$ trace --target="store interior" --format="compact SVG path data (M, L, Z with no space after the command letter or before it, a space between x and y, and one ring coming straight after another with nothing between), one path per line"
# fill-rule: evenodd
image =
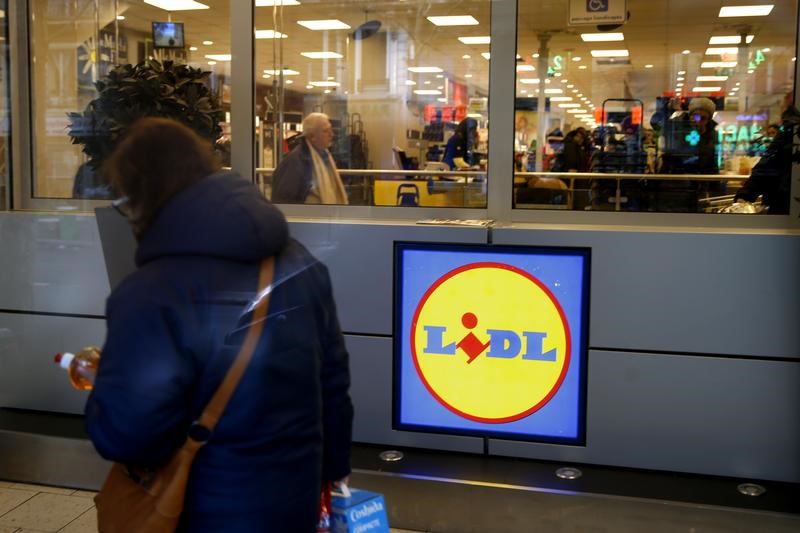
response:
M315 110L329 115L336 134L331 151L345 180L352 204L486 207L487 172L491 2L487 0L444 1L418 0L359 1L255 0L256 163L265 191L269 195L269 175L289 148L289 139L302 131L302 118ZM774 3L763 13L722 13L725 3L714 0L628 0L624 21L613 24L575 23L569 0L518 2L515 122L515 186L556 184L567 193L550 192L526 207L586 209L574 180L535 174L563 170L555 164L569 131L585 127L594 151L605 155L610 145L625 146L627 160L616 165L588 163L583 173L659 174L665 148L661 128L675 112L686 111L693 97L707 97L716 104L716 169L728 177L726 192L734 191L770 145L769 125L780 125L785 95L793 90L795 73L796 1ZM117 63L171 59L211 71L210 82L224 109L230 111L230 0L81 1L65 5L33 0L31 33L34 56L46 58L32 65L37 135L36 195L70 198L75 171L84 157L63 133L64 114L85 107L96 94L92 84ZM469 117L477 122L477 144L471 148L468 168L442 167L444 150L458 123ZM415 196L403 197L399 187L419 182ZM223 123L222 152L234 141ZM621 210L613 203L602 210Z

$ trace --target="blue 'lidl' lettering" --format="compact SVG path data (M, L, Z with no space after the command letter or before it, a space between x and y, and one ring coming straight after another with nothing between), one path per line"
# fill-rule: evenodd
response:
M521 357L526 360L534 360L556 362L556 349L554 348L543 354L543 341L546 336L546 333L533 332L522 332L526 339L527 352Z
M456 352L456 343L453 342L443 347L443 335L447 328L438 326L423 326L427 334L427 342L423 352L424 353L443 355L454 355Z
M490 336L490 350L486 353L487 357L510 358L516 357L521 352L521 339L515 332L508 330L487 329L487 332Z
M490 338L490 347L485 356L489 357L511 359L517 357L522 351L523 341L519 334L511 330L495 329L487 329L486 333ZM544 353L544 340L548 335L543 332L522 331L525 342L525 351L521 358L525 360L536 361L555 362L557 357L557 349L553 348ZM456 355L456 341L445 345L444 338L447 328L443 326L424 326L427 341L422 353L438 355Z

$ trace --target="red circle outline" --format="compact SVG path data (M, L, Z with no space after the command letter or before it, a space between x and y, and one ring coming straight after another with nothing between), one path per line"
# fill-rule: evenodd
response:
M420 300L413 317L410 329L410 346L414 365L417 373L425 387L436 400L446 408L457 415L476 422L497 424L511 422L527 417L537 411L549 402L560 388L568 372L571 356L571 335L565 314L560 304L548 287L543 284L540 280L524 270L509 264L493 262L478 262L464 265L444 274L431 285ZM486 418L465 413L446 402L433 388L425 378L419 364L415 342L415 334L420 313L430 296L446 281L461 273L478 268L493 268L510 271L523 276L539 287L546 295L554 305L558 312L564 328L566 348L564 362L560 375L548 394L534 406L520 413L500 418Z

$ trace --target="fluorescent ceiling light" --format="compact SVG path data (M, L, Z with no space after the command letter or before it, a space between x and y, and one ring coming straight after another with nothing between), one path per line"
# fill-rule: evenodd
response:
M418 84L415 81L411 80L407 80L406 79L405 84L408 85L412 86Z
M414 94L421 95L438 95L442 94L441 91L433 89L423 89L419 90L413 90Z
M709 62L705 62L701 63L701 68L733 68L737 66L737 61L711 61Z
M324 51L318 52L302 52L301 55L308 58L313 59L339 59L344 57L336 52Z
M728 35L726 36L712 36L709 40L708 44L713 45L722 45L741 44L741 36L737 35ZM750 43L754 40L754 35L746 35L746 43Z
M294 82L294 81L290 79L286 79L284 83L288 85L289 84L293 84Z
M473 76L473 74L465 74L465 76L463 77L468 78L472 78Z
M209 40L206 40L202 41L202 43L203 45L210 46L214 44L214 42Z
M169 11L198 10L205 9L209 9L209 6L193 0L144 0L144 3Z
M536 68L532 65L522 64L524 65L517 65L516 67L516 71L519 72L532 72L536 70Z
M581 39L585 42L600 42L623 41L624 39L624 34L620 32L619 33L615 33L589 33L581 34Z
M218 63L215 61L208 61L207 64L211 66L215 65Z
M586 65L581 65L578 67L580 70L584 70L588 68Z
M490 53L488 52L483 52L485 53L481 53L482 57L483 57L487 60L490 60Z
M288 6L301 5L297 0L256 0L255 5L257 7L272 7L276 5L281 6Z
M572 97L566 96L559 96L555 97L551 97L550 100L552 102L565 102L572 101Z
M737 55L739 50L738 47L715 47L711 48L707 48L706 55Z
M704 76L700 75L702 76L697 76L697 77L696 81L701 82L726 81L728 78L728 76L714 76L710 75L708 76Z
M559 88L548 88L546 89L545 90L545 94L562 94L563 92L563 90Z
M571 109L567 110L567 113L574 114L586 114L587 109Z
M541 83L539 78L522 78L518 80L518 81L523 84L530 85L537 84Z
M423 66L421 67L408 67L408 70L415 73L439 73L443 72L443 69L434 66L428 67Z
M691 90L694 92L717 92L721 91L721 87L695 87Z
M478 25L479 23L474 17L467 15L460 16L432 16L426 17L430 22L437 26L457 26Z
M255 39L268 39L283 38L287 38L287 35L279 32L275 32L275 31L271 29L266 30L255 30Z
M464 44L471 45L490 44L490 36L473 36L471 37L458 37L458 40Z
M333 81L310 81L309 84L316 87L337 87L341 84L340 83Z
M583 105L582 104L576 103L562 103L557 105L559 106L557 107L564 108L579 108Z
M116 18L116 19L121 21L125 20L125 16L121 15L117 15ZM0 18L4 18L4 11L3 13L1 9L0 11Z
M311 30L318 31L327 30L350 29L350 26L343 22L337 19L325 19L323 20L301 20L297 21L298 24Z
M592 57L599 58L606 58L625 57L629 57L629 50L593 50L591 52Z
M763 5L731 6L720 7L719 18L730 17L768 16L772 10L774 6L773 4L767 4Z
M289 76L298 75L301 74L297 71L289 69L283 69L282 74L285 76ZM269 69L265 69L263 72L267 74L275 76L280 75L281 71Z
M190 46L189 49L191 51L196 51L199 49L195 46Z
M231 54L206 54L205 57L212 60L219 61L231 61Z

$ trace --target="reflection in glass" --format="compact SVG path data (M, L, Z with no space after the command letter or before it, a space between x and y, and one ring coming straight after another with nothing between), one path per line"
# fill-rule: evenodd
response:
M123 2L112 0L76 0L68 2L49 0L30 0L30 17L33 150L34 156L33 197L40 198L112 199L115 195L102 173L102 161L129 124L139 116L183 116L182 121L207 137L220 141L219 148L225 153L230 137L220 134L218 125L229 108L226 87L230 57L229 44L229 0L206 1L210 9L195 9L170 12L142 2ZM148 88L143 80L118 65L137 65L159 79L158 86ZM106 105L98 99L98 81L106 88L114 86L121 98L117 105ZM203 76L188 75L184 65L212 72ZM202 94L203 90L192 88L197 82L210 89L210 94ZM223 122L222 133L230 131Z
M303 121L313 112L326 114L334 135L329 148L347 197L333 203L357 205L486 207L487 139L489 0L475 0L449 4L415 0L370 6L367 10L351 2L324 0L319 2L256 7L256 100L259 182L265 193L280 203L327 203L314 192L319 189L315 175L289 187L284 160L292 164L309 150ZM458 124L466 120L474 124L469 153L465 152L458 167L443 162L448 141L454 136Z
M774 125L784 124L787 129L784 97L793 91L795 72L796 1L779 2L767 16L737 18L734 26L719 17L719 6L707 6L702 1L689 18L682 7L666 0L628 0L627 9L613 25L606 21L611 12L599 14L579 2L560 0L545 5L534 2L519 2L515 114L515 157L514 204L516 208L707 213L725 212L734 201L754 201L760 206L750 212L787 213L791 159L771 154L779 151ZM769 190L752 186L753 182L773 184ZM752 173L743 193L737 192Z

